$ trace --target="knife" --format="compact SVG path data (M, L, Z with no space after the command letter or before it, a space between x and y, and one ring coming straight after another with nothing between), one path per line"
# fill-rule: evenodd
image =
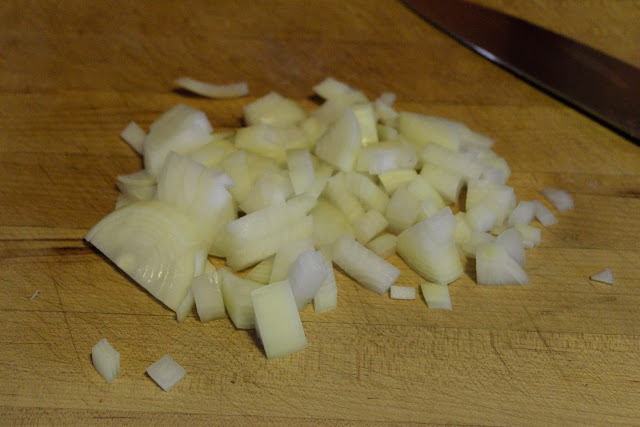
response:
M638 144L640 140L640 70L630 65L587 46L518 18L478 5L459 0L402 0L404 4L435 26L479 54L528 82L567 103Z

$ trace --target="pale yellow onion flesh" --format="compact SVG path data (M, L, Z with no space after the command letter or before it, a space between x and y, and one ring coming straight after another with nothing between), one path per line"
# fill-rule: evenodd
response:
M174 83L178 86L195 94L211 98L232 98L245 96L249 94L248 84L244 82L235 83L220 85L213 84L194 79L190 77L183 76L175 80Z
M187 293L193 276L200 273L196 266L203 268L207 250L207 246L198 230L191 219L169 204L157 200L137 202L117 210L105 217L88 232L85 238L134 280L175 312Z
M164 355L163 357L148 367L146 371L150 378L152 379L166 392L173 388L186 377L186 371L168 355Z
M612 270L608 268L604 270L590 276L591 280L607 284L612 285L614 284L614 280Z
M307 342L292 289L287 281L281 281L258 288L251 292L252 305L255 312L255 320L257 329L268 359L279 358L307 348Z
M310 211L323 202L322 193L355 225L369 212L392 214L391 231L402 237L387 233L367 242L382 230L376 230L370 237L356 232L369 249L354 240L352 227L344 229L346 237L335 236L324 249L358 281L379 293L385 292L397 279L396 272L376 261L372 270L387 280L381 286L357 262L378 254L386 258L397 250L409 265L425 276L424 269L446 266L447 273L428 278L448 283L461 275L458 249L468 257L476 256L477 247L482 247L481 262L487 256L485 246L494 239L489 233L476 233L490 227L475 222L473 207L488 197L496 219L490 231L496 234L515 224L518 231L506 230L504 236L521 236L523 249L539 244L539 230L526 227L528 212L523 219L514 214L515 200L513 189L503 184L511 173L506 161L491 151L492 139L471 130L462 123L442 118L397 111L390 107L396 97L387 93L371 104L364 94L329 77L313 89L328 101L308 115L292 101L273 92L245 106L245 120L250 126L233 133L216 135L202 112L180 105L169 111L152 124L143 144L147 172L152 179L158 176L170 151L176 151L208 167L221 167L233 180L233 209L260 214L255 217L248 215L226 225L220 243L229 266L236 270L258 265L251 273L263 283L270 282L276 254L281 247L296 240L311 238L314 246L320 243ZM467 180L471 189L467 194L467 217L454 223L456 229L421 248L418 240L409 238L409 234L422 235L411 226L440 216L439 209L447 203L456 203L462 186ZM331 273L313 297L317 312L336 307L337 287ZM149 198L154 190L126 182L121 187L133 195L122 196L121 206L137 206L139 198ZM228 298L230 307L243 307L246 327L250 327L251 309L247 302L247 286L232 286L238 295ZM179 273L191 279L202 272L206 256L200 248L193 257L189 271ZM186 286L171 307L184 319L186 307L190 307L190 287ZM545 225L556 219L540 202L535 202L535 216ZM367 149L378 145L389 148L389 157L381 151L367 159ZM412 208L402 210L399 202L385 193L405 196ZM245 281L258 287L261 283L239 278L224 270L229 282ZM284 186L267 180L285 175ZM119 256L119 262L126 266L134 262L126 256ZM299 196L292 209L288 205L294 193ZM140 139L141 130L131 126ZM335 247L327 246L337 240Z
M102 377L110 384L120 373L120 354L109 343L106 338L102 338L97 344L92 347L92 362L95 368Z
M390 299L407 300L412 300L416 298L416 288L404 286L393 285L390 289Z
M144 131L136 122L132 121L124 128L120 135L121 138L128 144L139 154L143 154L143 146L146 135Z

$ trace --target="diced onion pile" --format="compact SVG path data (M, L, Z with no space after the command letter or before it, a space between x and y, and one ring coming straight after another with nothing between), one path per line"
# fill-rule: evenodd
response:
M307 344L299 314L312 301L317 314L337 308L337 291L333 263L367 289L399 299L415 299L415 288L394 286L401 271L385 259L396 253L426 281L420 285L429 308L451 309L448 285L463 276L463 258L475 259L478 285L528 285L524 250L540 245L540 229L530 224L536 219L545 226L558 222L555 215L539 200L517 202L514 190L506 184L511 171L505 160L491 150L494 141L457 121L393 109L394 95L386 92L372 102L364 94L330 77L312 89L325 102L310 112L274 91L244 106L245 127L232 132L215 132L204 112L179 103L152 123L147 133L132 121L120 136L144 157L144 170L117 178L120 194L115 210L91 229L85 238L161 302L176 312L178 321L183 321L195 307L202 322L229 316L237 329L257 329L268 358L282 357L305 348ZM246 85L215 86L183 77L176 84L207 97L245 96ZM545 189L543 193L559 211L574 207L570 196L561 190ZM157 379L152 366L149 373L165 390L173 386L183 375L176 367L167 367L172 373ZM216 270L207 257L225 258L226 267Z

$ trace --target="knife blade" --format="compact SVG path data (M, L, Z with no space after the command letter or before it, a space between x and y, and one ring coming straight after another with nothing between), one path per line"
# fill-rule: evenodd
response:
M637 144L640 140L640 70L626 63L588 46L523 20L489 8L459 0L401 0L404 4L433 25L484 57L537 87L556 97L632 140Z

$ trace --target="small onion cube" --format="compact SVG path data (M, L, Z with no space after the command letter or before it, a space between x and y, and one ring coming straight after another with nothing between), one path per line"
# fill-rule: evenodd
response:
M143 154L143 146L146 135L144 131L136 122L132 121L123 130L120 135L121 139L131 146L138 154Z
M106 338L102 338L97 344L92 347L92 361L93 365L100 375L110 384L120 373L120 355L109 343Z
M515 226L517 224L528 224L532 221L535 216L536 208L536 203L532 201L521 201L510 214L508 220L508 226L511 227Z
M544 188L540 191L546 199L559 211L565 211L573 209L574 205L573 200L569 193L563 190L550 188Z
M226 313L221 290L221 282L216 271L210 273L206 273L195 277L192 283L192 291L199 318L201 322L205 322L226 317Z
M534 201L535 205L535 216L542 225L546 227L557 223L558 221L551 211L538 200Z
M496 239L496 243L504 247L512 258L518 262L521 266L525 267L525 251L523 237L521 233L516 228L511 228L502 232Z
M176 318L179 323L183 322L186 318L192 311L195 304L194 294L190 287L187 293L178 307L176 311Z
M309 249L300 253L292 264L287 277L291 287L298 310L304 309L308 303L310 303L326 279L328 274L325 261L321 252Z
M234 325L239 329L253 329L255 326L255 316L251 298L251 292L263 286L262 284L238 277L225 267L218 270L222 284L222 294L225 307Z
M400 272L397 268L362 245L349 236L345 236L334 244L333 260L339 266L350 276L363 286L379 294L384 294L395 283L399 276Z
M424 282L420 284L422 292L429 309L435 309L452 310L452 307L448 285L438 283Z
M541 241L541 229L527 224L516 224L514 228L519 231L523 238L523 244L525 249L528 249L539 246Z
M612 270L608 268L604 270L591 276L590 277L591 280L607 284L612 285L614 284L614 280L612 272Z
M524 285L529 284L529 279L526 273L518 262L512 258L504 247L496 243L492 242L481 245L477 250L476 255L476 269L477 283L480 285Z
M390 299L409 300L414 300L416 297L416 289L412 287L403 286L399 286L393 285L390 289Z
M164 355L163 357L151 365L146 370L147 374L166 392L170 390L186 377L186 371L168 355Z
M385 230L389 224L386 218L378 211L371 209L363 215L353 224L356 240L362 244L365 244Z
M386 259L393 255L396 252L397 236L389 233L385 233L375 238L367 243L366 247L380 257Z
M279 358L307 348L307 342L298 310L290 284L287 280L264 286L251 292L251 299L255 312L256 326L266 354L268 359Z
M329 256L323 252L323 259L325 264L325 268L327 272L327 276L319 289L316 293L313 300L314 311L318 314L335 309L337 306L337 293L338 293L333 266Z

